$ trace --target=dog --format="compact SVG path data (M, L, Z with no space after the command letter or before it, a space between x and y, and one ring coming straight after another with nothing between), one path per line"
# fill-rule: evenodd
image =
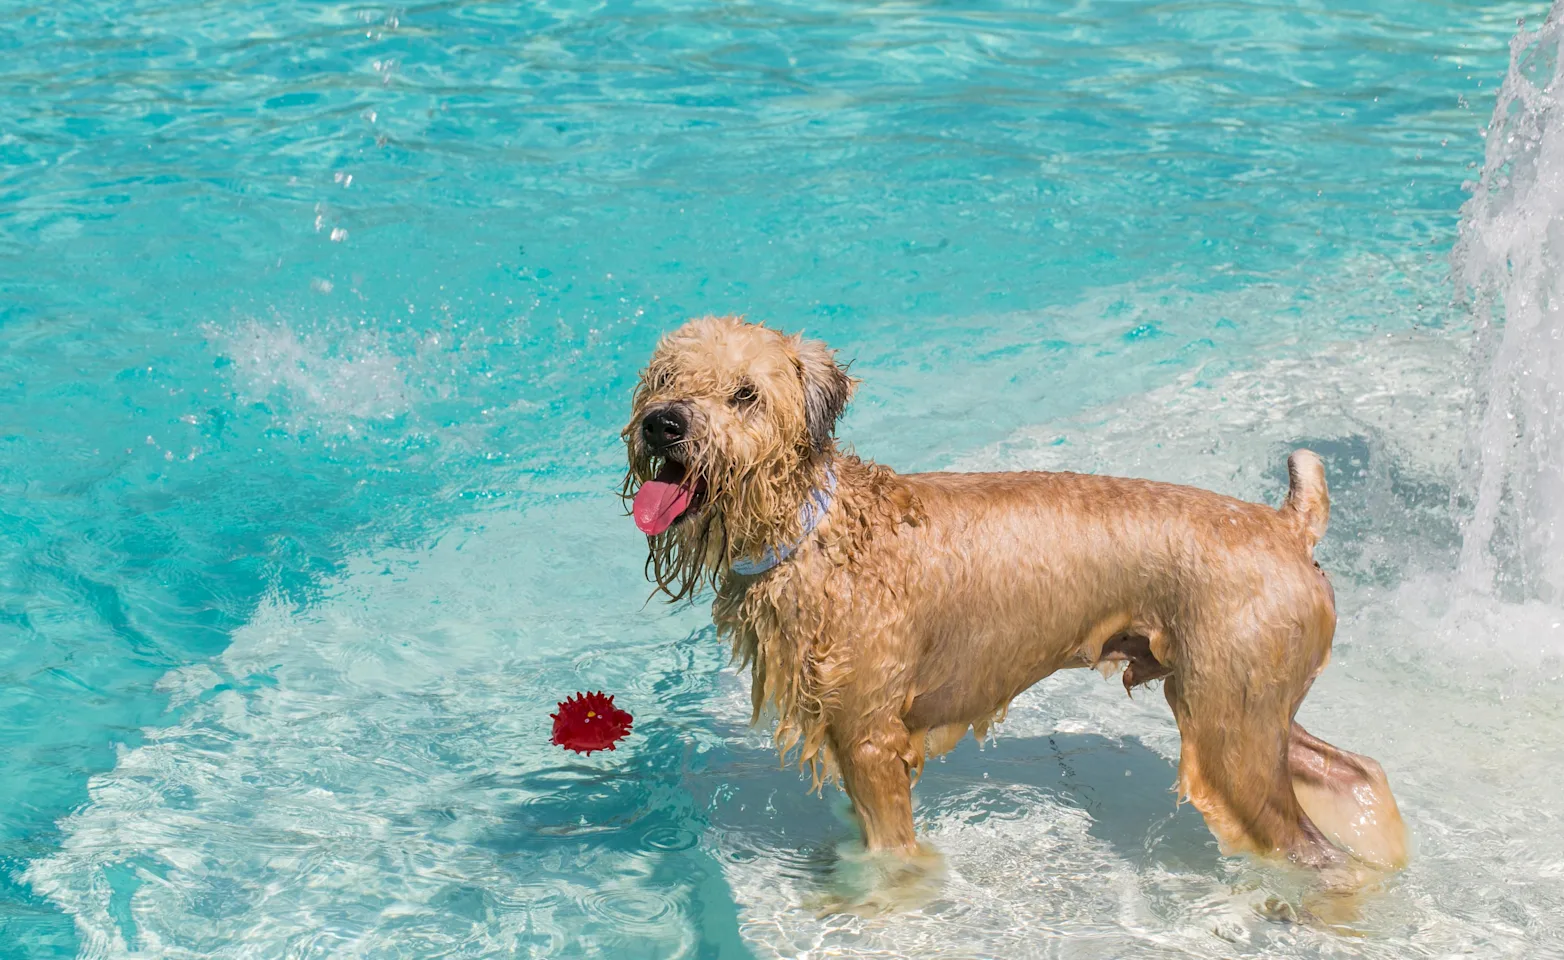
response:
M1075 667L1121 668L1125 690L1159 679L1181 735L1177 791L1200 811L1224 854L1254 854L1323 870L1354 862L1391 872L1407 862L1406 830L1379 764L1314 738L1292 719L1329 655L1336 619L1333 588L1311 554L1328 522L1329 500L1321 459L1302 449L1288 457L1290 489L1279 510L1176 484L1068 473L899 473L838 448L834 429L857 384L825 345L734 317L696 318L661 339L634 390L632 415L622 434L630 461L622 492L649 544L647 575L671 600L712 588L714 624L752 674L753 722L774 709L777 745L812 770L815 788L839 776L869 851L917 855L910 791L927 758L949 751L970 730L981 740L1018 694L1058 670Z

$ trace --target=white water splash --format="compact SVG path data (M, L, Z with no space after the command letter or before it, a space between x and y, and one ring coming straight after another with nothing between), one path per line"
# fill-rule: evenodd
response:
M1541 30L1520 30L1511 42L1511 64L1493 113L1482 174L1462 212L1461 237L1452 259L1459 288L1470 293L1490 363L1477 385L1481 411L1470 446L1473 511L1465 531L1461 561L1462 580L1478 592L1496 591L1508 599L1556 602L1564 598L1564 328L1559 314L1564 300L1564 134L1560 53L1564 42L1564 2L1557 2Z
M416 394L403 363L374 329L300 330L283 321L268 323L250 320L228 329L211 326L206 330L218 352L233 361L235 383L243 401L275 405L281 425L293 433L312 428L333 435L356 436L368 422L389 421L410 411Z

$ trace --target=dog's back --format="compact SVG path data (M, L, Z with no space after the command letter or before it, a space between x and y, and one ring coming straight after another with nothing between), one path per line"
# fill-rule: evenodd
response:
M1304 684L1324 665L1334 625L1334 605L1329 586L1311 558L1326 499L1322 472L1310 474L1309 457L1298 457L1300 481L1281 510L1194 488L1143 480L1068 473L929 473L902 477L921 508L922 522L875 541L853 567L905 572L907 615L917 640L918 670L930 690L915 709L917 723L936 726L993 710L1055 669L1097 665L1108 642L1119 636L1144 637L1149 654L1168 667L1187 658L1180 650L1188 641L1202 644L1202 653L1236 660L1251 655L1260 639L1230 626L1247 619L1286 631L1285 669Z

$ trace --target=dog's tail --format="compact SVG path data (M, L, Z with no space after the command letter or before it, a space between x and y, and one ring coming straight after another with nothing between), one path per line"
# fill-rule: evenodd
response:
M1323 463L1318 455L1306 449L1300 449L1293 452L1288 459L1290 488L1281 512L1305 539L1311 551L1326 532L1330 510L1330 503Z

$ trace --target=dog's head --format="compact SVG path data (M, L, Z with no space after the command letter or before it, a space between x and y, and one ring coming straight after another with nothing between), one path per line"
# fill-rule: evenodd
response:
M662 339L635 389L631 419L623 432L630 463L624 487L638 526L648 535L651 554L648 569L660 588L675 598L687 595L738 557L751 557L798 536L799 509L834 450L834 426L856 385L823 343L785 335L735 317L709 317L690 321Z

